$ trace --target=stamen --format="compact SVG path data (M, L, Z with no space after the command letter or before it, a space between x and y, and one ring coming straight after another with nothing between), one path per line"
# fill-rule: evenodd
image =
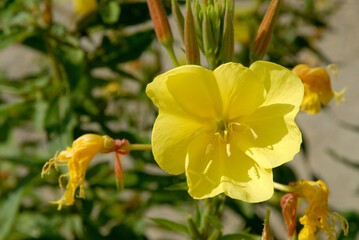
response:
M207 174L212 164L213 160L210 160L205 169L203 173L205 176Z
M230 144L228 142L226 145L226 150L228 158L230 156L231 156Z
M58 179L59 184L61 191L63 189L62 178L65 177L70 176L70 175L69 171L68 173L60 175Z

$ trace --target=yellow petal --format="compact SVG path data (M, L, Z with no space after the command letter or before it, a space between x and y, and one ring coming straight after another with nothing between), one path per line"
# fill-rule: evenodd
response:
M302 101L304 92L304 88L302 82L298 76L289 70L279 65L269 62L261 61L257 61L250 66L250 68L256 75L259 80L263 82L264 85L267 92L266 98L262 106L279 103L286 104L291 104L296 108L289 114L294 117L299 110L299 107Z
M224 108L224 118L231 119L248 115L255 111L259 105L263 104L265 91L264 88L263 83L258 80L251 70L238 63L228 63L222 65L216 69L214 71L220 90Z
M273 168L278 166L293 159L294 155L299 152L302 139L301 133L298 127L292 118L291 112L296 111L293 105L285 104L272 104L272 105L261 107L255 111L252 115L246 118L242 119L242 122L250 128L255 136L254 138L244 138L239 134L233 133L233 137L238 139L236 141L238 147L247 155L256 161L262 168Z
M172 113L176 115L185 115L188 117L192 117L201 119L206 118L215 118L222 113L222 103L217 83L212 71L206 69L202 67L193 65L186 65L171 70L163 74L156 77L146 88L146 92L156 106L163 112Z
M173 174L180 174L184 172L186 155L188 147L193 138L204 131L205 124L194 121L190 119L166 113L160 112L160 113L155 122L152 134L152 149L155 160L162 169L168 173Z
M249 202L258 202L267 200L273 195L273 182L271 169L264 169L257 165L254 161L244 154L236 147L232 145L216 141L213 135L203 134L194 139L189 148L186 160L186 169L187 181L189 189L188 191L191 196L196 199L201 199L215 196L223 192L229 197Z
M310 91L310 89L306 87L305 90L306 90L301 107L301 110L304 111L308 112L310 114L315 114L321 111L321 102L320 97L317 93Z

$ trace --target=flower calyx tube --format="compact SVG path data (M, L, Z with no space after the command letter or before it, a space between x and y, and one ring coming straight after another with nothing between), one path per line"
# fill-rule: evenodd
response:
M115 169L117 185L119 180L123 181L123 171L121 165L121 155L128 154L131 149L129 142L125 139L121 140L113 139L108 136L102 136L94 134L84 134L73 142L72 147L67 147L67 149L59 153L61 154L56 153L54 157L47 162L43 167L41 175L42 177L46 174L50 174L52 166L54 166L57 172L59 166L67 166L68 170L68 173L60 175L59 180L59 185L61 189L63 188L62 179L64 177L69 177L69 178L64 195L57 201L49 203L58 204L58 210L61 210L62 206L74 205L76 192L78 186L80 189L78 197L85 198L85 188L84 183L87 169L94 156L98 153L108 153L115 152L116 156L116 160Z

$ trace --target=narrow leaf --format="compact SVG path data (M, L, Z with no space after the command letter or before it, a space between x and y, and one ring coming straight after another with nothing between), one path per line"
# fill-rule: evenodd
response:
M186 226L182 224L177 223L166 219L158 218L149 218L153 221L166 228L170 230L183 233L188 234L188 230Z

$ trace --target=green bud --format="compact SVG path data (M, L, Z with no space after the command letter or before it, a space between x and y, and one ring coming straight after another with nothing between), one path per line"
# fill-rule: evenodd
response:
M184 17L179 7L177 0L171 0L172 4L172 13L181 37L181 38L184 43Z
M203 18L202 28L203 34L203 41L204 53L206 57L211 69L214 70L216 66L215 50L217 47L213 38L213 35L209 18L206 11L204 11Z
M266 216L264 222L264 226L262 234L261 240L274 240L274 237L270 227L270 221L269 223L270 215L271 211L270 211L269 207L267 207Z
M198 0L194 0L194 22L196 33L198 44L201 51L204 52L203 44L202 27L203 15L203 11L200 5Z

